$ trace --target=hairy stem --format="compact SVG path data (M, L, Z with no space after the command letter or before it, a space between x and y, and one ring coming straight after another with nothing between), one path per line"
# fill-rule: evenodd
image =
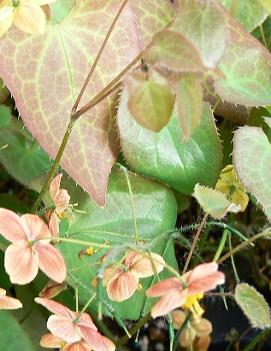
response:
M208 214L205 214L198 228L192 244L191 248L184 266L182 274L184 274L186 272L192 257L195 249L201 232L204 226L208 216Z

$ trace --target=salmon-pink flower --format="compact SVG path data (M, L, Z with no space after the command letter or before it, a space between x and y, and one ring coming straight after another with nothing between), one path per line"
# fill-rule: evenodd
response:
M9 210L0 208L0 232L4 237L12 243L6 250L4 263L6 272L9 274L11 282L17 284L26 284L32 281L37 275L39 268L50 278L58 283L62 283L66 277L66 268L64 260L60 253L50 244L51 238L51 234L47 226L41 218L36 215L28 214L20 216Z
M160 300L154 305L151 311L152 318L168 314L171 311L182 306L191 310L194 316L201 316L203 312L198 302L203 297L204 293L215 288L218 285L224 283L225 277L223 273L217 271L218 265L214 262L198 265L197 267L183 275L181 280L175 277L169 278L154 285L145 292L148 297L158 297L162 296Z
M62 177L62 174L58 174L53 180L50 185L50 189L49 190L52 200L54 204L55 208L50 214L49 224L49 228L51 232L56 237L59 233L59 229L60 219L65 217L65 212L69 206L70 197L67 190L65 189L60 189L60 185Z
M41 6L52 3L58 0L2 0L0 6L0 37L5 33L6 33L13 23L20 29L30 34L35 33L40 33L44 32L46 23L46 16Z
M75 344L81 341L85 341L93 351L115 351L115 346L112 341L100 334L97 329L90 316L86 313L77 313L69 309L63 305L50 299L42 298L35 298L35 301L43 306L53 313L49 318L47 323L47 327L52 334L68 344ZM68 348L67 350L72 350L72 348Z
M17 299L12 297L6 296L6 290L0 288L0 310L3 309L8 309L6 310L13 309L17 309L22 307L22 303Z
M156 273L160 273L163 269L165 265L165 263L163 259L160 255L153 253L150 254L151 258L147 254L143 255L135 251L131 251L123 260L120 266L113 265L106 268L105 273L104 279L104 283L106 286L107 293L110 299L116 301L120 302L129 299L135 292L139 287L139 279L149 277Z
M40 339L40 344L42 347L56 349L60 349L63 351L93 351L90 347L85 341L81 340L77 342L73 343L67 343L60 338L57 337L52 334L49 333L42 336L41 341Z

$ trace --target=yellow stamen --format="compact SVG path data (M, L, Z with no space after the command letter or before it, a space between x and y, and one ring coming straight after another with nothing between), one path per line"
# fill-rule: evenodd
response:
M197 319L201 317L204 312L204 311L201 307L198 301L202 299L203 297L203 293L199 293L187 297L182 307L188 309L192 312L194 318Z

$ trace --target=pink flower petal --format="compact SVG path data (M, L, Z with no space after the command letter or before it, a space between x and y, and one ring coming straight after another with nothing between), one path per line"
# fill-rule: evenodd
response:
M106 288L108 296L111 300L120 302L129 299L135 292L138 287L139 283L139 278L135 275L132 273L128 272L124 272L109 280L109 281Z
M98 332L93 330L93 329L86 327L80 327L80 332L82 336L91 348L94 351L113 351L115 350L115 346L113 342L107 338L103 336Z
M56 282L61 283L65 280L66 276L66 267L64 259L57 249L55 249L52 245L38 242L38 243L34 245L34 251L38 258L38 264L41 270L50 278Z
M72 311L68 308L62 304L58 302L45 298L35 298L35 302L41 305L51 312L57 315L57 316L66 317L64 318L69 319L72 321L75 317L76 319L76 313Z
M22 303L17 299L12 297L4 296L0 296L0 310L3 309L9 310L14 309L22 308Z
M68 207L70 199L70 197L67 190L63 189L60 189L57 194L54 201L56 208L56 209L59 214L65 211Z
M71 320L64 317L59 316L55 315L51 315L48 320L47 323L47 327L50 332L63 340L68 343L72 343L81 340L81 337L79 333L79 329L77 324L76 324Z
M49 224L48 223L49 229L53 237L58 237L59 235L59 228L60 220L55 211L53 211L50 217Z
M213 262L209 262L211 263L207 263L201 264L196 267L192 270L186 273L186 280L188 284L188 285L194 281L195 280L203 278L209 275L209 274L217 271L218 267L217 263Z
M29 239L30 240L35 240L39 239L39 240L43 239L47 241L48 242L50 242L51 238L51 234L46 224L45 223L39 216L31 214L26 214L21 217L21 219Z
M126 256L124 260L124 264L128 266L134 262L134 260L135 260L139 257L143 258L142 257L142 255L140 255L137 251L133 250L134 251L130 251L128 255Z
M0 289L0 297L3 296L7 295L6 294L6 290L5 290L1 288Z
M165 263L164 259L159 255L154 253L151 253L151 259L147 256L137 255L133 260L130 267L130 271L137 275L138 275L139 278L143 278L151 276L157 273L159 273L164 269Z
M33 254L32 249L25 241L19 241L18 243L12 244L6 249L5 254L5 259L4 261L5 269L9 276L12 283L24 285L34 280L38 272L38 263L35 258Z
M40 342L40 346L44 347L45 348L54 348L52 349L60 348L58 349L62 348L64 343L63 340L57 337L50 333L49 333L42 336Z
M11 211L3 208L0 208L0 234L6 239L11 242L16 242L20 240L28 240L28 238L27 234L24 229L21 219L18 215Z
M81 342L71 343L73 344L68 344L61 350L66 351L92 351L92 350L89 345L85 342L83 341L79 341Z
M93 322L91 317L87 313L83 313L80 317L78 324L79 327L83 326L92 328L93 330L97 331L97 328Z
M62 178L62 174L58 174L53 180L50 185L50 188L49 191L52 199L55 203L55 198L57 194L60 187L61 180Z
M149 288L146 292L146 296L151 297L158 297L166 294L173 291L178 290L182 288L182 285L178 278L172 277L174 278L169 278L162 281L156 284Z
M196 294L202 292L206 292L214 289L219 285L224 283L225 282L225 278L224 273L220 272L213 272L203 278L195 280L190 284L188 288L189 294Z
M153 318L155 318L159 316L163 316L175 309L181 307L185 299L186 295L185 291L176 290L174 291L169 293L165 295L155 304L151 310L151 314Z

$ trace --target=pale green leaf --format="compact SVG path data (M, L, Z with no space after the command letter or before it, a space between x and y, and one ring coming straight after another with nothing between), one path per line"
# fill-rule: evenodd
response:
M265 2L269 2L271 4L269 0L257 0L259 1L251 0L219 0L229 11L242 25L247 31L251 32L257 27L265 20L267 16L266 12L261 5Z
M67 17L72 8L75 6L76 0L58 0L57 2L50 4L50 19L51 23L55 24L59 23Z
M253 327L262 329L270 327L271 325L270 308L263 296L253 287L247 284L243 283L237 285L235 291L235 299L238 304L251 323Z
M195 76L191 75L187 75L178 80L175 85L177 108L179 121L183 135L184 142L187 142L195 129L199 126L202 114L203 108L203 94L200 80Z
M271 219L271 190L270 186L271 178L270 174L271 164L271 146L266 135L261 128L244 126L238 129L235 133L233 140L233 160L235 169L247 192L251 192L256 198L261 205L268 219Z
M196 72L203 71L203 65L199 53L194 45L187 39L181 34L167 29L162 31L155 34L152 40L151 45L144 54L144 59L149 63L165 68L179 72Z
M224 217L228 212L232 212L236 213L236 212L240 211L240 207L232 203L228 200L224 194L214 189L209 188L196 184L193 195L196 199L204 211L206 213L216 219L220 219Z
M220 12L224 15L227 20L228 32L228 39L226 48L218 66L224 75L224 77L217 79L214 84L215 89L218 95L223 99L231 103L250 106L263 106L271 104L271 55L261 43L246 32L236 20L229 15L221 4Z
M174 103L174 97L169 86L164 78L157 73L147 75L142 72L135 72L129 79L127 83L129 94L128 108L135 119L143 126L148 129L158 132L167 124L172 114Z

